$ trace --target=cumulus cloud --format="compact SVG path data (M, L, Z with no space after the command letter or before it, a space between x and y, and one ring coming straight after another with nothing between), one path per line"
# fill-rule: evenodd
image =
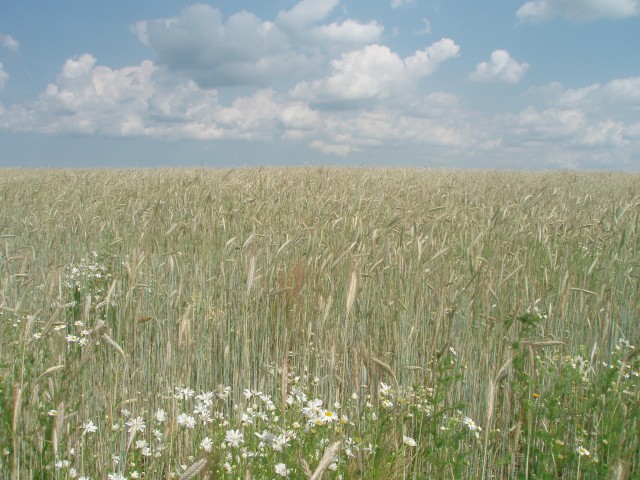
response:
M17 52L19 49L19 42L16 40L10 35L0 34L0 45L4 48L8 50L13 52Z
M354 148L347 144L335 144L327 143L321 140L315 140L311 142L310 147L323 152L327 154L340 156L344 157L354 150Z
M404 6L412 5L416 3L416 1L414 0L391 0L391 7L394 9Z
M578 88L566 89L557 81L544 86L530 89L530 94L539 96L549 104L569 108L578 108L595 113L605 113L611 115L615 114L620 117L626 115L630 118L635 117L640 109L640 77L631 77L627 78L614 79L603 85L596 83Z
M0 108L0 128L51 134L68 134L208 140L227 139L301 142L328 155L346 156L359 151L391 148L428 150L430 160L452 158L473 160L481 151L483 158L511 165L513 157L525 162L547 161L540 165L570 168L580 165L599 166L615 160L622 166L640 154L640 126L637 115L640 104L640 77L624 78L571 90L555 83L539 91L546 96L547 105L530 105L517 113L480 116L465 108L456 95L443 91L421 94L416 90L407 102L374 102L362 109L317 109L312 104L319 92L313 91L310 99L296 98L267 87L223 103L216 89L201 87L194 81L147 60L136 65L115 69L102 65L89 53L66 60L55 82L46 88L35 101ZM382 95L386 88L397 88L391 79L385 77L379 85L368 80L389 67L397 74L412 80L435 69L424 59L449 58L443 53L455 51L437 43L418 54L403 58L389 50L373 50L379 55L363 55L358 59L347 54L340 57L340 67L333 74L351 74L351 80L366 72L356 91L337 92L342 96ZM375 56L381 64L373 62Z
M228 106L220 102L217 90L201 88L194 81L172 73L148 60L143 61L140 65L114 69L98 64L96 58L88 54L66 60L55 83L50 83L36 101L10 106L0 113L0 127L18 131L26 131L50 134L93 134L109 136L140 136L175 139L268 139L289 130L303 133L314 126L317 120L316 113L303 103L284 99L272 89L260 89L248 96L235 98Z
M412 55L404 59L384 45L372 44L358 50L342 54L340 58L331 61L331 74L323 79L310 82L301 82L292 89L291 94L294 98L298 98L318 103L329 103L337 101L358 101L376 99L383 99L406 92L413 87L420 78L432 74L442 62L459 55L459 47L453 40L445 38L422 50L417 51Z
M289 75L303 68L307 60L293 50L287 39L272 22L262 21L252 13L244 11L232 15L224 22L218 9L201 4L191 6L183 10L179 16L171 19L151 20L139 22L132 28L140 40L153 48L157 55L159 63L174 71L180 72L195 80L198 84L205 87L242 84L265 85L278 76Z
M438 111L451 113L458 102L454 95L443 92L429 94L410 112L401 108L383 107L370 110L350 110L336 111L315 109L306 101L281 94L271 88L259 89L250 95L237 97L227 104L222 102L216 89L201 88L197 83L148 60L137 65L116 69L102 65L89 53L66 60L56 80L48 85L36 101L9 106L0 111L0 128L57 135L69 134L176 139L214 140L218 139L269 140L280 138L288 141L305 142L312 148L333 155L343 156L352 152L390 142L400 144L407 142L442 147L456 147L467 143L475 136L466 131L467 127L438 115ZM442 45L436 46L404 60L389 51L385 62L401 62L397 65L408 75L423 75L437 67L423 63L442 60Z
M61 133L95 133L107 135L123 135L144 133L142 114L148 107L147 101L154 89L150 78L156 67L148 60L139 65L116 70L103 66L96 66L96 59L88 53L66 61L56 82L49 85L36 101L7 108L0 120L0 125L16 130L41 132L50 134ZM140 128L131 130L137 124Z
M291 10L285 11L281 11L278 15L276 21L279 25L296 30L302 29L310 25L318 23L326 18L336 6L340 4L340 0L302 0L295 5Z
M351 19L347 19L341 23L333 23L316 27L311 32L311 37L320 43L329 42L328 47L334 49L336 43L344 46L353 45L361 45L377 41L380 37L384 29L380 24L374 21L364 24Z
M9 78L9 74L5 71L2 63L0 61L0 90L1 92L4 88Z
M533 0L525 3L520 7L516 14L521 20L528 20L536 22L542 21L546 21L559 16L575 21L587 21L602 18L612 18L616 19L629 17L638 15L640 11L640 2L637 0Z
M517 83L522 79L529 67L529 64L525 62L519 63L511 57L508 51L504 50L496 50L492 52L490 61L486 62L482 62L477 65L475 71L470 75L470 79L474 81L485 81L489 82L494 81L510 83Z
M313 133L314 138L309 145L313 148L334 155L345 156L355 151L386 146L396 146L419 145L447 149L461 149L469 146L477 140L478 135L472 123L462 120L456 114L445 117L433 118L412 115L400 109L382 107L373 111L323 112L322 122Z
M545 109L541 111L533 106L529 106L516 115L512 115L508 116L512 126L511 130L514 136L528 142L547 142L567 138L576 134L584 127L586 121L586 117L584 113L578 109L565 109L553 108Z
M606 84L603 89L605 94L610 98L617 101L623 102L628 105L635 105L636 107L640 107L640 77L630 77L632 78L615 79Z
M507 137L511 143L524 147L561 147L574 153L586 148L612 149L609 158L619 155L629 158L640 153L637 131L637 115L640 110L640 76L631 78L615 79L603 85L595 84L573 89L567 89L557 82L529 92L542 98L547 105L542 107L529 106L517 114L504 115L502 128L508 133Z
M366 24L353 19L347 19L341 22L323 23L340 3L340 0L302 0L294 6L291 10L279 12L275 20L276 26L290 38L293 43L299 46L312 46L320 50L333 51L358 46L377 41L385 29L376 21L371 21Z
M623 121L611 118L602 118L578 108L552 108L540 109L530 106L516 115L507 115L508 129L510 133L510 141L519 143L523 147L544 147L561 146L568 150L588 148L622 148L630 145L629 129Z
M363 23L353 19L346 19L340 22L326 22L328 16L340 2L336 0L302 0L290 10L280 12L274 21L264 21L251 12L242 11L224 19L218 9L205 4L198 4L186 8L176 17L167 19L147 20L136 23L132 29L141 41L151 47L157 53L158 63L173 71L179 72L193 79L202 87L218 87L230 85L244 85L267 86L275 82L301 78L320 64L322 52L337 52L359 47L378 40L384 29L377 21Z

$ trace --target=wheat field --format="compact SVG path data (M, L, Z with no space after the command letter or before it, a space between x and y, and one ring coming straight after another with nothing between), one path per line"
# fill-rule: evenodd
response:
M638 344L640 340L640 175L613 173L459 171L405 169L259 168L218 170L0 170L0 449L1 478L128 478L436 478L602 478L631 479L640 476L640 392Z

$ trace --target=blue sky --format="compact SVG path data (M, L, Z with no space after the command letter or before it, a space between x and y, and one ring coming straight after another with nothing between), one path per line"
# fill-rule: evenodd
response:
M640 0L430 0L311 0L190 2L181 0L130 1L60 0L3 0L0 18L0 165L37 167L132 166L333 165L410 166L469 168L640 170Z

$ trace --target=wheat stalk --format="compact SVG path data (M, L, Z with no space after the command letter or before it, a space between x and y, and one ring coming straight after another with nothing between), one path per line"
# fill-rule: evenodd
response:
M336 441L328 447L318 465L315 470L308 478L308 480L319 480L322 476L325 471L329 466L335 459L339 451L341 445L341 441Z
M357 287L357 275L355 271L352 271L349 284L347 289L346 302L346 318L348 318L352 308L354 302L356 297Z
M186 338L189 342L191 334L190 324L192 304L189 304L186 310L179 321L178 346L181 347Z
M12 448L13 452L12 459L12 470L14 474L18 474L19 442L20 436L18 434L18 425L21 414L22 400L22 395L24 388L17 383L13 384L13 407L12 430Z
M120 353L125 360L126 362L126 356L124 352L120 346L106 333L102 333L102 338L112 347L119 353Z
M203 458L196 461L186 469L183 473L179 478L179 480L190 480L196 477L196 476L203 471L207 464L207 459Z
M62 432L63 423L64 417L64 411L65 409L64 402L60 402L57 407L52 432L52 441L54 453L54 458L57 459L58 458L60 437Z
M629 479L629 463L621 459L618 459L609 470L607 476L607 480L625 480Z
M247 295L249 295L251 291L253 286L256 266L256 258L254 254L250 259L249 264L249 268L247 276L246 287L246 291Z

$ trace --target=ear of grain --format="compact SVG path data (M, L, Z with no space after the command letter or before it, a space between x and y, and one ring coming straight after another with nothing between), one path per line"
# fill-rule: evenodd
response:
M323 321L327 322L326 321L328 317L331 310L332 304L333 306L333 296L330 294L327 299L324 310L323 315Z
M339 451L341 445L341 441L336 441L328 447L318 465L312 475L308 477L308 480L319 480L323 474L329 466L335 459Z
M111 299L113 295L116 285L117 280L115 278L112 282L105 299L102 303L106 308L107 310L111 304Z
M397 378L391 366L379 359L372 355L367 349L364 343L362 341L360 344L359 352L362 357L366 367L370 370L374 368L384 371L385 373L389 375L396 385L398 384Z
M31 335L31 332L32 326L36 317L34 316L36 315L29 315L28 314L26 323L24 329L24 336L25 342L28 342Z
M190 480L194 478L202 472L207 465L207 459L203 458L196 461L186 469L184 473L179 477L179 480Z
M254 281L256 265L256 258L254 254L250 259L249 263L249 267L247 276L246 287L246 291L247 295L249 295L252 289Z
M357 275L354 270L351 274L350 281L347 289L346 302L346 317L348 318L350 314L352 307L356 297L357 287Z
M280 393L281 399L281 404L286 405L287 396L288 392L288 376L289 370L288 353L286 350L283 354L281 369L281 380L280 378L281 385L281 389Z
M92 305L92 296L93 295L89 294L85 297L84 301L83 318L83 322L84 320L85 324L89 321L89 317Z
M65 412L65 406L64 402L60 402L57 407L52 432L52 441L54 453L54 458L58 460L59 450L59 444L62 432L64 418Z
M192 304L189 304L185 312L179 321L178 347L181 347L185 341L185 337L190 342L190 330L191 332L190 325Z
M307 477L311 477L313 474L307 461L302 458L298 458L299 462L302 467L304 473Z
M629 464L625 460L619 459L615 462L614 462L607 475L607 480L630 480Z
M106 333L102 333L102 338L113 348L119 353L120 353L125 360L126 362L126 356L124 352L120 346Z
M18 464L17 462L20 457L19 454L20 450L19 449L21 435L18 434L18 427L21 415L23 386L21 388L20 384L16 383L13 386L13 402L12 435L12 468L13 472L18 472Z
M64 369L65 365L63 363L62 365L58 365L53 367L51 367L46 370L36 379L36 383L37 382L48 375L58 372Z

